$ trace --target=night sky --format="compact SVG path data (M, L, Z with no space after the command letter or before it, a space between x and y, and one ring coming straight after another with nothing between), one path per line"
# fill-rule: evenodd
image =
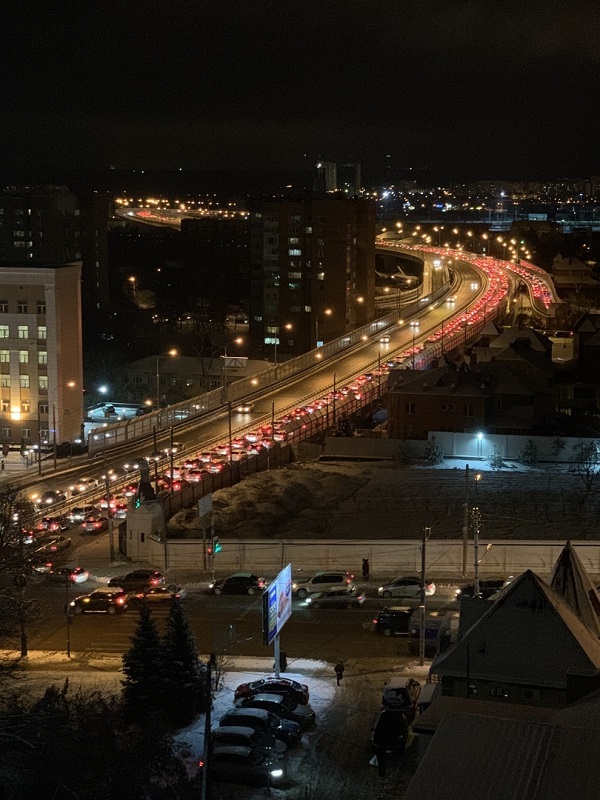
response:
M382 173L385 154L390 152L394 167L425 169L440 175L489 178L584 176L600 173L599 101L600 5L596 0L535 0L403 2L399 0L263 0L137 0L48 1L36 4L4 2L0 54L3 78L0 105L2 124L1 170L24 176L38 168L69 169L139 168L194 169L300 168L319 157L335 160L362 160L367 172Z

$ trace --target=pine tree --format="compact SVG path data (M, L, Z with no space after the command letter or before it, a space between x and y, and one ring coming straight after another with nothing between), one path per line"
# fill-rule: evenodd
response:
M205 671L198 655L196 645L179 599L174 599L167 622L165 635L162 642L164 658L164 673L163 692L168 715L173 724L182 725L191 722L197 714L206 709L208 694L205 684Z
M126 679L122 681L124 705L126 716L135 721L141 720L160 712L164 707L163 686L164 682L163 671L164 660L161 639L146 603L140 604L138 626L132 638L132 646L123 656L123 669Z

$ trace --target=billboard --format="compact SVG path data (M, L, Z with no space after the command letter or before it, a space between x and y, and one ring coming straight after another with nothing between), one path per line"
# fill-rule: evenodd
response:
M288 564L278 575L265 591L263 595L263 640L265 644L270 645L291 615L292 609L292 593L291 564Z

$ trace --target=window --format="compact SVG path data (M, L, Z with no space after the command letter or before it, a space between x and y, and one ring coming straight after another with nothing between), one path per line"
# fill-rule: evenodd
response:
M455 404L453 403L442 403L442 410L445 411L454 411L455 409Z
M40 438L42 442L47 443L48 443L49 439L49 430L47 429L40 429Z
M325 279L325 274L324 272L320 272L318 273L317 274L317 280L322 281Z
M17 303L17 313L22 314L26 314L28 310L28 308L27 301L21 300L20 299Z
M0 325L0 339L3 338L9 338L9 326L7 325Z
M49 405L46 403L39 403L38 406L40 415L48 415L49 411Z
M48 376L39 375L39 389L42 390L47 390L48 388Z
M4 300L0 300L0 313L7 313L8 311L8 301Z
M305 229L305 233L308 234L312 234L312 226L306 226Z
M415 412L415 404L412 402L406 402L405 407L405 412L408 414L414 414Z
M288 285L289 289L293 291L296 290L297 290L300 288L300 284L295 282L289 282Z
M37 304L37 314L46 314L46 305L45 301L38 301Z
M301 279L302 277L302 273L300 272L288 272L288 279Z
M22 364L28 364L29 362L29 352L26 350L23 350L19 351L19 363Z
M288 244L291 245L298 245L300 242L299 238L295 237L289 237L288 240Z
M18 338L21 339L27 339L29 335L29 329L27 325L22 325L18 326Z
M31 429L27 428L23 428L22 430L21 428L21 437L26 440L31 438Z
M21 408L22 412L26 413L30 413L31 409L31 405L29 400L25 400L21 402Z
M20 387L23 388L29 388L30 386L30 380L29 375L20 375Z
M10 401L8 400L2 400L2 411L5 412L9 412L10 408Z
M11 439L12 437L12 432L10 428L2 428L2 438L6 440L7 439Z
M5 388L10 388L11 384L11 380L9 376L4 375L0 377L0 387Z
M46 326L38 326L38 330L37 335L38 340L46 340L47 338L47 330Z
M292 248L288 250L288 255L291 256L301 256L302 254L301 250Z
M47 365L48 361L48 356L47 351L38 351L38 364L41 365Z
M6 350L0 350L0 363L9 363L10 361L10 351Z

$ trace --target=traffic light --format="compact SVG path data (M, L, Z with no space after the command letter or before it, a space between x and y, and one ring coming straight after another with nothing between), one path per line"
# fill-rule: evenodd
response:
M207 555L212 556L214 553L213 545L212 542L207 544L206 549Z
M221 552L222 548L220 544L219 539L218 537L213 537L212 542L212 550L213 554L215 554Z

